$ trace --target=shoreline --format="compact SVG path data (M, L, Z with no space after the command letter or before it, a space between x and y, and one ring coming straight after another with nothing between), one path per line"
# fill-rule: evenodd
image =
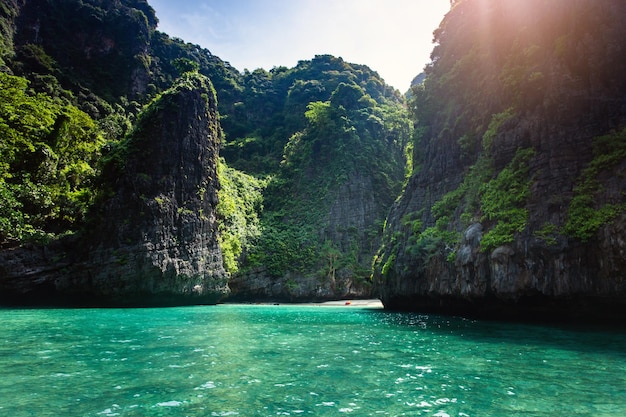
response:
M219 304L244 305L274 305L278 306L282 305L295 306L314 306L325 307L330 306L335 307L339 306L352 307L365 307L379 309L383 309L384 307L382 303L379 299L341 299L343 300L338 300L318 302L282 302L278 301L272 302L268 301L258 302L225 302Z

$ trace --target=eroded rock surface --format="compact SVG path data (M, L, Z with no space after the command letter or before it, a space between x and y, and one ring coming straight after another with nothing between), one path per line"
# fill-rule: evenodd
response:
M534 15L516 15L510 7L513 2L490 2L485 9L473 9L478 3L464 2L453 8L441 26L460 30L454 33L442 31L437 58L426 82L424 96L430 100L422 119L424 135L416 145L415 165L420 164L388 217L385 241L375 267L375 291L387 308L475 315L490 318L519 318L584 320L590 318L620 320L626 317L626 216L624 139L626 132L625 80L611 75L617 67L624 69L623 45L605 40L608 33L623 33L626 7L614 0L597 9L592 1L579 1L567 19L558 11L573 4L561 1L549 4L534 1L527 6L545 11ZM484 27L501 28L499 39L475 37L479 27L464 32L454 23L477 11L482 13ZM483 197L498 184L498 175L504 171L511 179L489 203L495 205L515 194L522 197L494 216ZM523 217L522 225L497 243L485 245L485 238L500 224L510 223L509 212ZM464 57L452 55L464 39L493 59L484 67L471 64L471 51ZM570 18L601 20L604 24L573 28L562 24ZM513 161L525 151L528 157L514 175ZM543 39L528 39L522 21ZM532 48L534 56L526 55L524 64L513 66L522 50L529 54ZM613 212L601 221L593 216L604 209ZM517 48L528 41L529 49ZM473 82L478 79L490 87ZM457 90L445 89L452 84Z
M208 78L189 73L145 110L131 137L112 151L104 176L112 195L100 208L88 233L82 239L43 247L23 247L1 253L0 288L4 301L129 305L157 305L215 303L228 293L227 275L223 268L221 251L218 244L216 211L218 182L216 169L219 144L219 131L215 93Z

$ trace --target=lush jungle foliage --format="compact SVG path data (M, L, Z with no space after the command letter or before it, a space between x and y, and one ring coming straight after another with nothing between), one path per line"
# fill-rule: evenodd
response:
M268 174L276 172L283 157L284 148L292 135L301 131L309 125L305 115L311 102L327 102L334 93L338 99L341 95L346 102L336 104L348 109L368 109L368 102L357 103L361 97L366 96L363 100L370 100L369 107L381 107L377 111L367 115L373 124L377 123L384 129L381 111L389 113L397 112L402 99L398 92L385 84L378 74L365 66L347 63L341 59L326 55L320 55L309 61L300 61L295 68L277 67L269 71L258 69L252 72L246 70L242 76L243 91L238 101L233 104L231 113L222 111L222 125L226 134L226 139L223 154L228 162L240 170L260 174ZM407 125L406 117L398 123ZM406 128L406 126L395 126L394 129ZM391 124L399 122L390 120Z
M261 234L259 223L259 215L262 210L263 197L262 193L266 185L266 181L261 180L230 167L221 159L217 169L221 187L219 191L218 213L221 218L219 223L220 243L222 249L225 269L230 273L236 273L239 268L239 260L246 255L244 251L250 248Z
M28 88L28 81L23 78L0 73L0 243L5 244L14 241L46 239L60 233L75 231L77 226L84 220L88 209L95 197L94 181L96 174L95 168L104 139L96 123L86 114L65 100L34 92Z
M324 54L298 63L294 68L258 69L241 73L203 48L157 31L158 18L146 0L27 0L23 2L4 0L0 1L0 75L2 99L0 113L0 244L14 244L81 231L91 207L107 190L101 189L101 175L110 175L111 159L123 158L123 140L132 129L143 106L164 91L184 72L197 71L210 78L217 92L223 139L219 176L222 187L220 191L221 240L226 266L231 273L261 266L277 277L289 271L324 276L343 268L365 279L369 275L367 254L376 248L387 209L399 193L405 176L406 151L411 129L402 97L369 68ZM329 226L329 208L349 181L359 181L372 188L379 209L364 231L347 225L339 242L336 230Z
M293 69L279 68L271 71L257 70L243 75L247 100L236 104L234 114L224 117L223 124L227 138L223 154L230 165L256 175L266 175L269 181L265 193L265 207L261 220L262 232L244 260L244 267L264 267L272 276L282 276L288 272L305 275L318 275L322 280L340 270L367 280L372 245L379 237L386 210L398 194L404 177L405 150L411 130L400 96L367 67L349 64L339 58L323 55L308 61L302 61ZM350 238L339 241L336 230L330 227L330 206L338 196L341 187L352 180L355 176L366 177L383 209L376 213L378 226L369 223L368 229L349 232Z

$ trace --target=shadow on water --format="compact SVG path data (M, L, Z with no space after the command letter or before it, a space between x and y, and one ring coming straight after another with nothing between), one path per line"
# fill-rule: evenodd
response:
M566 323L527 323L516 321L504 321L477 319L448 315L392 311L384 309L352 306L343 308L338 306L326 307L313 306L319 313L339 309L349 314L322 314L313 317L305 311L286 305L244 306L243 310L223 309L219 306L200 306L172 307L185 309L189 322L202 322L207 320L207 307L218 316L211 315L211 320L230 321L259 322L266 323L292 321L295 325L344 326L352 321L359 322L358 315L368 315L373 323L400 331L422 332L430 334L457 338L478 343L493 344L504 344L562 349L572 351L603 353L626 357L626 326L610 324ZM155 313L164 319L168 317L168 308L126 309L114 309L93 309L93 313L106 311L124 314L133 312L154 318ZM2 307L0 310L69 310L71 309L21 307L21 308ZM349 317L354 314L353 320Z
M377 309L362 309L363 314L369 314L389 326L410 331L421 331L436 334L457 337L482 343L503 343L527 346L546 347L551 347L573 351L592 351L600 354L604 353L626 357L626 327L612 324L600 325L569 323L529 323L474 319L452 316L392 311Z

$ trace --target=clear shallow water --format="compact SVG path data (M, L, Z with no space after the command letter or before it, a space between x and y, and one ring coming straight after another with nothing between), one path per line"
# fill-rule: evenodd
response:
M395 313L357 307L219 305L215 306L158 309L0 310L0 415L17 416L337 416L349 414L357 416L619 416L626 410L626 332L592 331L474 321L433 316Z

